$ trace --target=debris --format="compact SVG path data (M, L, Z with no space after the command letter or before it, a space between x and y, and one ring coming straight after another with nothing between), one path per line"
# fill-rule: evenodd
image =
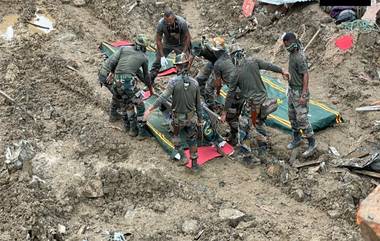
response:
M380 180L380 173L376 172L369 171L365 170L353 170L354 173L360 174L376 178L379 178Z
M340 154L335 147L331 146L328 147L330 153L331 153L337 157L338 157L342 156Z
M335 219L339 217L340 215L340 213L336 210L329 210L328 212L327 210L327 214L332 218Z
M380 186L377 186L372 193L369 194L366 199L365 199L360 203L358 211L356 217L356 221L360 228L363 238L367 241L376 241L380 240L380 204L379 206L380 200Z
M26 23L27 23L35 27L41 28L42 29L51 30L49 29L51 28L40 25L27 21Z
M242 8L243 15L246 17L250 17L251 16L254 9L255 8L256 0L244 0Z
M315 39L317 37L321 30L321 28L319 28L315 34L314 34L312 38L308 43L304 49L305 53L307 49Z
M376 111L380 111L380 105L375 105L373 106L365 106L356 108L356 111L359 112L367 112Z
M81 235L85 233L87 228L88 227L84 225L82 226L81 226L77 233L79 235Z
M84 0L74 0L73 3L76 7L81 7L86 5L86 1Z
M128 15L138 4L139 6L139 1L135 1L129 8L129 10L127 12Z
M324 161L321 159L317 159L319 160L313 160L301 163L299 163L295 164L296 169L297 168L300 168L314 165L319 164Z
M194 240L199 240L202 235L203 234L205 230L203 228L202 230L198 232L198 233L194 238Z
M0 95L2 96L8 100L13 104L17 105L17 102L12 98L4 92L0 90ZM34 120L35 123L36 121L36 120L34 116L25 109L23 107L19 106L21 110L22 110L30 117Z
M64 225L58 224L58 229L57 227L58 233L63 234L67 233L66 232L66 227Z
M35 152L33 148L32 144L27 141L23 140L22 140L17 144L13 144L7 147L5 151L5 163L9 171L11 171L20 170L22 167L24 162L31 160L35 155Z
M82 192L82 196L89 198L98 198L104 196L103 185L101 180L99 179L97 180L92 180L87 183L83 188Z
M182 225L182 232L186 234L195 234L198 230L199 228L197 220L186 220Z
M305 197L305 195L303 191L304 190L298 189L294 192L294 194L296 201L301 202L303 202Z
M223 220L227 220L229 221L229 225L233 227L236 227L239 223L246 215L246 214L236 209L223 209L219 211L219 217Z
M375 171L380 172L380 153L379 151L375 151L369 152L363 151L363 154L359 155L361 157L346 158L342 159L338 159L332 160L333 165L337 167L346 167L356 172L360 170L361 174L365 174L376 177L380 178L380 174L378 173L372 174L372 172L365 171L362 169L371 169ZM348 155L352 155L354 154L350 154Z
M107 231L104 235L107 240L108 241L126 241L124 234L121 232L109 232Z
M71 66L67 65L66 64L66 68L67 68L73 71L78 72L78 70Z
M267 208L258 204L255 204L257 207L269 213L274 213L272 214L280 215L280 213L274 210L270 210Z

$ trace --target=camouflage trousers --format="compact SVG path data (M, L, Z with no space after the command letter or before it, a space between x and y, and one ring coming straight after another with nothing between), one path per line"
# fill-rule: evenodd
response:
M131 129L136 130L142 128L146 124L143 120L145 108L143 101L143 92L136 88L132 91L127 91L119 92L115 89L113 89L113 95L111 103L111 115L116 115L118 108L122 113L123 118L124 122L125 129Z
M251 133L251 137L255 139L258 144L259 145L263 145L268 143L268 136L267 132L265 128L265 121L267 116L265 114L266 109L265 108L263 104L265 100L261 104L257 103L256 102L251 100L246 100L245 105L246 109L249 114L250 120L249 127L253 127L250 133ZM256 123L253 123L255 118Z
M173 119L172 123L173 131L173 140L176 151L184 158L184 153L183 148L180 137L182 131L185 135L187 144L188 144L190 152L190 158L193 160L198 158L197 145L198 130L197 127L197 118L193 111L187 114L173 113Z
M234 100L231 104L231 106L227 111L226 117L226 121L228 124L230 128L230 132L232 144L237 144L238 141L237 141L239 129L239 118L242 112L244 105L244 100L236 96L235 96Z
M298 133L302 130L306 138L312 137L314 134L313 130L308 117L309 109L308 103L309 101L309 95L308 93L307 100L307 101L305 105L300 105L299 101L301 97L302 91L301 89L290 89L289 87L288 96L288 115L292 130L294 133Z
M206 89L206 83L210 77L212 73L213 69L213 65L211 62L207 62L199 71L196 77L195 78L199 84L201 96L203 96L205 99Z

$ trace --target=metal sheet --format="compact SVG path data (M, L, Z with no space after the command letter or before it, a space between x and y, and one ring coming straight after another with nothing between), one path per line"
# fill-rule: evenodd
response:
M290 4L298 2L311 2L316 0L259 0L259 2L267 3L268 4L279 5L286 4Z

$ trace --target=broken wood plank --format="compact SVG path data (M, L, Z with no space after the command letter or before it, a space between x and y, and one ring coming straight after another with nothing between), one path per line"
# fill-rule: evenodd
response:
M0 95L7 99L8 100L13 103L15 103L15 100L8 95L4 92L0 90Z
M319 164L325 160L311 160L313 161L302 162L304 163L300 163L293 165L297 168L300 168L314 165Z
M380 173L371 171L363 170L352 170L352 172L359 174L360 174L376 178L379 178L380 180Z
M369 112L376 111L380 111L380 105L375 105L373 106L367 106L359 107L355 109L358 112Z
M16 101L7 94L4 92L0 90L0 95L4 97L4 98L8 100L13 104L17 106L30 117L34 120L35 123L36 121L36 120L34 116L21 106L19 105L18 104Z
M31 22L27 21L27 23L35 27L42 28L43 29L50 30L50 28L48 27L42 26Z
M317 37L321 30L321 28L319 28L312 38L308 43L304 49L305 53L307 49L315 39Z
M78 70L71 66L67 65L66 64L66 68L67 68L73 71L78 72Z

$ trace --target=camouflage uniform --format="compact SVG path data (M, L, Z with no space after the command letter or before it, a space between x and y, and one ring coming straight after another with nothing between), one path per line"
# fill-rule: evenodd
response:
M148 60L144 53L135 49L134 47L122 47L106 61L103 64L99 74L99 81L104 84L109 88L113 95L111 106L111 116L116 115L118 108L122 109L124 114L123 116L125 128L130 131L130 135L135 136L138 134L143 137L145 135L143 117L145 109L142 99L142 93L137 86L138 76L142 76L144 82L148 87L150 84L150 80L148 72ZM106 83L106 80L109 73L115 73L111 84ZM140 66L143 70L143 75L140 70Z
M186 159L180 140L180 133L183 129L186 135L186 139L190 150L190 155L191 159L196 161L198 157L197 146L197 135L198 137L197 122L202 122L202 114L199 85L196 80L184 73L175 77L170 80L167 87L164 92L153 105L153 109L159 107L163 102L171 97L173 117L172 123L174 136L173 139L175 149L172 154L173 158L178 152L181 156L181 160Z
M196 77L195 78L197 81L200 87L200 91L202 96L205 97L205 89L206 83L210 77L213 71L215 62L217 61L217 58L214 52L211 48L211 47L210 43L202 41L201 43L197 42L199 43L194 42L192 45L192 54L198 57L203 57L207 62L199 71Z
M260 70L269 70L278 73L282 73L282 69L277 66L259 59L249 58L243 58L237 67L237 77L229 85L230 89L226 99L226 109L233 104L234 100L233 94L239 89L241 90L240 96L243 99L251 114L251 123L254 119L257 123L252 123L255 128L253 132L259 146L266 147L267 144L266 133L264 126L264 122L267 116L269 108L275 104L272 100L268 99L266 89L264 83L261 78ZM238 112L236 119L240 116L241 112Z
M308 93L306 97L307 101L305 105L298 104L301 97L303 85L303 76L308 70L306 59L302 51L296 51L289 54L289 71L291 78L289 81L288 102L288 112L289 120L291 124L293 135L299 135L300 130L302 130L307 139L314 136L314 133L308 117L309 108L308 106L309 98L310 94Z
M177 55L179 54L188 50L189 49L184 49L185 45L185 35L189 32L187 23L185 19L179 16L175 16L175 23L173 27L166 24L163 17L160 19L156 30L156 34L163 37L163 50L164 56L161 56L160 52L157 50L156 56L156 60L153 65L150 71L152 83L156 77L161 69L161 65L160 58L163 57L167 57L173 50Z

